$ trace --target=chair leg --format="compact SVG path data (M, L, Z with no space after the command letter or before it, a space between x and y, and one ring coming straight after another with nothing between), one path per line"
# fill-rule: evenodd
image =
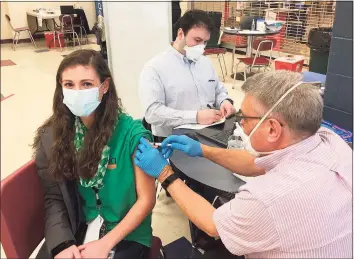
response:
M87 33L85 27L82 27L82 29L83 29L86 41L86 45L87 44L89 43Z
M60 39L60 33L58 33L58 40L61 52L63 51Z
M235 89L236 80L236 76L238 68L239 63L237 63L235 67L234 77L232 89Z
M81 48L82 49L78 35L75 31L74 34L75 35L78 42L78 44ZM73 40L75 42L74 37ZM75 43L74 44L75 47Z
M75 33L73 30L72 36L73 48L75 48Z
M54 30L53 44L53 48L57 47L56 46L56 33Z
M225 82L225 79L223 70L220 58L220 54L217 55L217 56L221 70L223 78L223 82Z
M17 34L17 32L15 32L15 34L13 38L12 48L15 52L16 47L15 49L15 45Z
M27 30L27 31L29 35L29 37L35 48L37 47L33 37L30 31L31 30Z
M82 26L80 26L80 43L82 41L83 35Z
M227 69L225 61L224 54L221 54L222 56L223 61L225 70L225 74L227 77L227 74L228 76Z
M16 49L20 35L20 32L17 32L16 43L15 41L15 46L14 50L16 50Z
M247 79L247 71L249 67L246 66L244 72L244 81L248 80Z

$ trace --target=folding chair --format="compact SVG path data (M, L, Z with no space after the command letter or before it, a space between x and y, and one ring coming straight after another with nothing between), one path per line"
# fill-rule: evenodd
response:
M245 65L244 72L244 80L246 80L247 75L247 71L252 69L253 68L258 68L258 72L262 66L265 70L269 68L271 64L272 60L272 52L273 48L276 44L276 39L255 39L253 42L252 46L253 50L257 50L254 56L252 57L238 58L239 62L236 64L235 69L235 74L241 72L237 72L239 63L243 63ZM260 53L264 51L270 51L269 54L270 58L262 57ZM236 77L235 75L234 80L233 86L232 88L234 89L236 81Z

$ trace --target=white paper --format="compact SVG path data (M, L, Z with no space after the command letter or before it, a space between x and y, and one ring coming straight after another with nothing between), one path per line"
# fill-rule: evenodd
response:
M247 183L249 179L249 178L253 178L251 177L244 176L234 173L233 174L234 176L242 180Z
M94 220L89 223L88 224L87 230L84 241L84 244L94 241L98 240L99 239L100 229L104 221L102 217L99 214Z
M186 129L199 130L203 129L207 127L218 125L224 123L226 119L224 118L220 120L219 121L209 125L195 124L185 124L177 127L174 129Z

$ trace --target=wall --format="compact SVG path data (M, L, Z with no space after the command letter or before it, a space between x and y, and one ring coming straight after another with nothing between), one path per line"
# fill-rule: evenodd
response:
M30 26L32 33L36 27L36 22L34 17L28 17L26 13L28 11L39 8L58 8L62 5L74 5L81 6L85 11L88 22L90 30L96 21L95 6L94 1L88 2L76 1L66 2L64 3L60 1L54 2L47 2L43 1L33 2L21 2L15 1L13 2L1 2L1 39L8 39L13 37L13 33L10 27L4 17L5 14L8 14L11 18L12 23L14 27L19 27ZM22 33L20 38L28 38L28 34Z
M122 100L123 105L128 113L135 118L143 118L143 111L140 103L138 90L139 76L143 67L146 62L159 53L167 49L171 40L172 32L171 2L144 2L103 2L103 7L107 41L108 57L109 63L117 89L119 96Z
M191 1L180 1L181 15L182 17L183 15L186 11L191 9Z
M7 20L5 18L5 14L8 14L8 2L2 2L1 0L1 8L0 6L1 12L1 39L7 39L12 37L12 35L10 27L8 24Z
M346 2L338 1L336 4L336 10L331 45L326 82L326 88L324 96L324 105L325 103L323 118L343 128L351 130L353 129L353 25L352 21L353 17L353 2Z

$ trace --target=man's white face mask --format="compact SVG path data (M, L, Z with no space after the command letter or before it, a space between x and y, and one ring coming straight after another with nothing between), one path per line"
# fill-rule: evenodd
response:
M190 60L194 62L197 62L203 54L206 46L205 44L199 44L201 45L196 45L192 47L185 45L184 49L186 52L186 57Z
M206 45L205 44L201 44L193 46L187 46L186 41L186 36L184 35L183 34L184 46L185 44L184 49L185 50L187 59L188 59L194 62L197 62L204 53Z
M307 83L305 84L310 84L319 83L317 82L299 82L292 87L286 92L285 92L279 100L270 108L268 112L264 115L253 129L249 135L246 134L241 126L237 121L236 124L236 128L234 131L234 136L236 139L242 139L241 144L242 142L241 147L238 147L238 148L247 150L249 153L257 157L261 155L266 155L271 154L276 151L264 152L259 152L254 149L251 143L251 138L254 133L260 126L263 122L269 115L279 104L285 97L297 87L302 84ZM236 141L239 143L241 141ZM232 140L230 141L234 141L236 140Z

